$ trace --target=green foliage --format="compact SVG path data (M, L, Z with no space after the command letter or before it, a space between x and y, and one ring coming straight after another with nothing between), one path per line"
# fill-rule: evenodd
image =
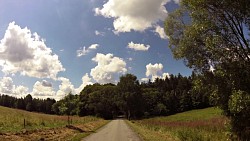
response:
M231 120L232 122L232 131L237 135L239 140L249 140L250 135L249 130L250 126L249 119L250 108L246 108L250 91L249 85L250 81L250 36L246 34L250 34L250 24L249 19L250 15L249 0L240 0L236 1L230 0L224 0L220 1L214 0L183 0L179 9L169 15L165 23L165 31L170 39L170 47L176 59L184 59L187 66L195 69L196 73L203 75L203 77L196 80L193 92L198 94L201 92L210 93L210 97L211 103L218 105Z
M124 110L128 119L133 118L141 117L143 114L143 102L140 85L139 84L139 80L138 82L137 77L131 74L127 74L125 75L120 77L120 81L117 85L118 91L120 96L119 100L120 99L122 105L121 105L123 112Z
M84 88L78 97L78 100L75 105L77 105L77 114L81 116L88 115L93 115L105 118L106 119L110 119L120 115L124 115L128 118L139 118L143 116L148 117L153 116L174 114L180 112L189 110L195 108L203 108L209 106L207 96L201 92L198 94L192 91L192 84L193 78L189 77L184 77L179 74L176 76L172 75L168 78L162 79L157 79L153 82L149 81L149 82L140 84L135 76L131 74L127 74L121 77L117 85L111 84L107 84L101 85L99 84L89 85ZM53 105L53 109L56 114L59 110L61 104L63 108L63 103L65 103L67 98L65 98ZM200 98L193 98L198 96ZM195 99L194 103L192 99ZM197 103L194 107L195 102Z
M117 105L119 101L117 101L117 87L112 84L107 84L103 85L97 84L93 84L95 85L90 85L85 87L83 91L81 93L79 97L78 110L79 108L79 115L94 115L102 117L106 119L110 119L116 116L118 112L118 110Z
M233 114L243 114L248 111L249 111L250 105L250 95L245 92L241 91L233 91L233 93L230 97L229 102L229 111Z
M29 111L40 112L48 114L53 114L54 112L52 110L52 106L56 101L53 99L48 98L46 99L42 99L32 98L32 97L29 93L26 97L22 98L18 98L6 95L1 95L0 93L0 105L7 107L15 108L20 109L26 110Z

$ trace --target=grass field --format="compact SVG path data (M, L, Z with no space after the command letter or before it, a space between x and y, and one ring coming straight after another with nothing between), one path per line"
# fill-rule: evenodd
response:
M127 123L145 140L148 141L159 141L157 140L165 141L163 140L169 141L173 140L190 141L218 141L227 140L225 123L229 120L220 114L223 112L217 108L205 108L207 109L194 110L173 115L164 117L158 117L140 120L135 120Z
M70 138L70 135L74 140L78 140L94 131L108 122L108 121L98 118L89 116L85 117L83 117L71 116L70 119L72 119L72 126L66 126L68 123L68 117L66 116L49 115L45 114L29 112L21 110L9 108L4 107L0 106L0 139L7 136L8 137L10 137L6 139L16 138L17 140L21 139L17 136L20 132L20 136L25 137L26 134L28 139L30 136L32 139L32 134L34 134L34 136L40 136L41 133L43 137L44 136L49 138L49 135L45 135L48 134L53 134L54 137L56 134L63 137L65 134L65 137ZM24 126L24 118L26 123L25 129ZM25 138L21 140L26 140L26 138Z

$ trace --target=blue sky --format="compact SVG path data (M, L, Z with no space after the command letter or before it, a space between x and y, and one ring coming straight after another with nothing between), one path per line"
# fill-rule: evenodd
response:
M118 0L74 0L70 1L66 0L27 0L23 1L7 0L0 0L0 88L1 93L19 97L25 96L29 92L33 97L44 98L50 97L58 100L70 92L77 93L88 84L99 83L116 83L121 75L127 73L131 73L137 76L140 81L157 78L163 78L169 74L181 74L187 76L191 74L191 70L186 67L181 59L178 61L174 59L168 46L168 39L163 30L163 23L169 12L178 7L179 0L172 1L170 0L128 0L124 1Z

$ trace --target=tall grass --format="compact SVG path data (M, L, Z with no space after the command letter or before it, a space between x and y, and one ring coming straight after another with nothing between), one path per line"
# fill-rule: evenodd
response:
M149 134L157 136L159 139L159 135L155 134L158 132L161 132L173 137L171 138L165 138L163 137L159 140L170 140L193 141L214 141L218 140L218 141L227 139L226 132L225 123L229 120L220 114L223 112L217 108L205 108L207 109L194 110L173 115L165 117L158 117L140 120L136 120L131 123L132 127L137 128L138 133L146 140L150 140L147 134ZM148 130L152 133L147 133L139 132L140 131Z
M68 118L67 116L47 115L48 114L35 113L21 110L8 108L0 106L0 133L11 132L16 132L21 131L24 127L24 118L25 120L25 127L26 130L43 129L51 128L62 127L68 124ZM82 117L73 116L69 117L72 119L73 124L83 124L87 122L94 121L98 120L98 118L92 117Z

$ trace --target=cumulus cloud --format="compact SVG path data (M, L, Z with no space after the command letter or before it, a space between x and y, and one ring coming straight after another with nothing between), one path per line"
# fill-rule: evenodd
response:
M0 43L0 66L2 67L2 71L6 74L14 74L18 72L22 74L22 75L26 75L31 77L42 78L49 78L56 79L58 73L65 70L62 65L57 55L52 53L52 50L45 45L45 40L41 39L37 33L32 34L30 30L26 27L22 29L21 27L15 24L15 22L11 22L8 26L4 36Z
M21 85L19 86L17 86L14 91L14 94L18 95L23 96L28 94L28 90L30 90L26 87Z
M150 47L150 45L139 44L131 42L127 44L129 45L127 47L131 49L133 49L137 51L147 51Z
M74 86L70 81L68 78L60 77L57 79L61 81L61 84L59 85L59 89L56 93L56 95L55 99L58 100L69 94L71 92L73 94L75 94L75 90Z
M101 32L97 30L95 30L95 35L100 36L104 36L106 34L103 32Z
M103 6L102 8L95 8L95 14L97 15L101 15L107 18L114 18L113 27L114 25L115 32L119 33L120 32L130 32L131 30L138 31L143 31L151 27L157 23L159 21L160 21L164 20L167 16L167 12L164 6L167 2L170 2L170 0L128 0L124 1L118 0L108 0Z
M157 63L153 65L154 64L149 63L151 64L146 65L146 76L149 77L150 75L153 82L156 78L160 78L165 79L167 75L169 78L169 74L167 73L162 73L163 65L161 63Z
M80 57L86 55L92 50L96 50L99 46L99 44L94 44L90 45L87 49L86 47L81 48L75 52L77 52L77 57Z
M113 54L106 54L106 55L99 53L95 54L97 55L91 59L98 64L97 65L96 67L91 69L91 73L90 74L93 78L93 79L99 83L115 83L115 78L119 73L123 73L127 72L126 66L126 62L122 59L118 57L113 56Z
M165 33L164 28L163 28L158 25L156 27L155 25L155 29L154 32L162 39L168 39L167 35Z
M0 92L1 94L5 94L14 96L19 97L26 95L28 92L28 88L24 86L15 86L13 83L13 81L11 77L2 77L4 78L0 79Z
M83 90L85 86L90 85L94 84L93 83L92 80L93 79L89 77L88 73L86 73L82 78L82 83L79 88L76 89L76 93L78 94Z
M38 81L33 85L33 89L32 93L31 93L33 97L38 98L44 99L49 98L54 98L56 93L53 89L52 84L49 82L45 80L41 81L43 82Z
M44 80L43 80L41 84L45 87L52 87L52 83L48 81Z

